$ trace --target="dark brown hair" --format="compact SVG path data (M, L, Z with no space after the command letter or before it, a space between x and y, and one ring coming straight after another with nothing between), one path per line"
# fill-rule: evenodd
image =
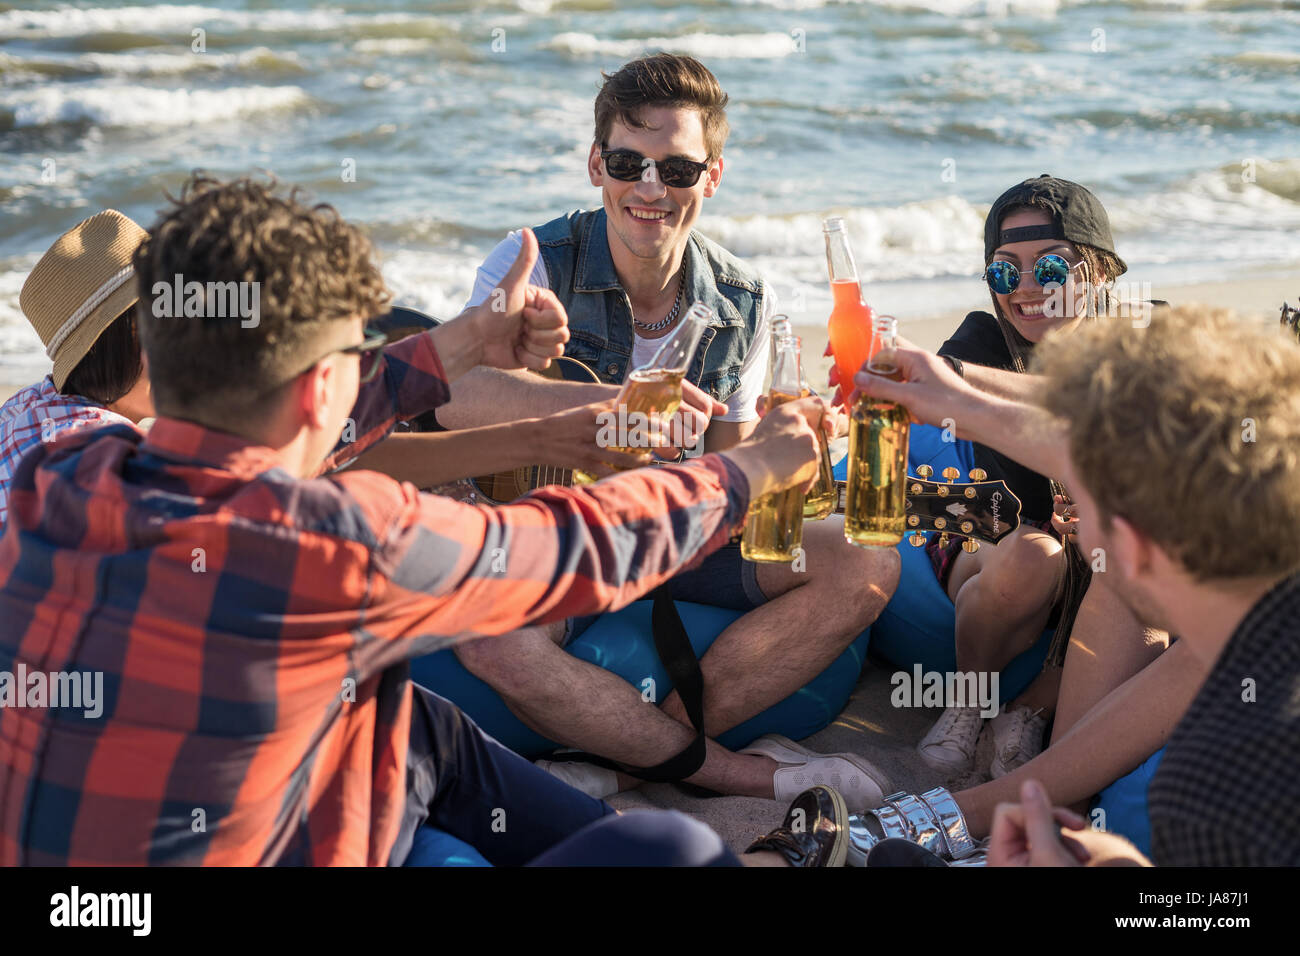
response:
M79 395L106 406L123 397L137 384L143 371L140 344L137 336L133 307L111 322L66 378L60 392L66 395Z
M143 344L148 357L155 404L160 413L189 419L220 428L245 421L277 388L286 385L321 354L330 324L359 316L363 322L387 311L390 296L372 257L370 242L328 205L305 206L298 188L279 196L276 183L243 178L224 183L196 172L148 234L134 257L141 292L138 313ZM155 283L171 286L178 274L183 282L257 283L260 313L256 324L247 328L240 315L176 317L156 315Z
M720 156L729 132L725 110L729 97L721 88L715 76L695 58L667 53L660 53L633 60L611 75L602 73L604 83L595 101L595 141L606 147L615 119L632 128L646 128L639 114L645 107L694 108L700 111L708 162L712 162Z

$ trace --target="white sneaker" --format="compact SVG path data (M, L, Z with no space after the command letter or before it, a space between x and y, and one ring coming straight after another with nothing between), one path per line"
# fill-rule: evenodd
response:
M603 799L619 792L617 777L614 771L581 761L553 761L541 759L534 761L535 765L580 791L596 799Z
M864 812L881 804L890 787L886 775L861 755L846 753L826 755L816 753L780 735L764 735L738 753L768 756L780 765L773 775L774 799L784 802L791 801L803 791L818 784L833 787L843 798L849 812Z
M994 755L990 769L993 778L999 778L1014 770L1042 752L1047 720L1041 714L1041 709L1032 711L1024 706L1009 710L1003 709L992 721L992 729L994 736Z
M917 747L917 751L925 762L932 768L954 774L966 772L973 766L975 751L984 720L979 707L948 707Z

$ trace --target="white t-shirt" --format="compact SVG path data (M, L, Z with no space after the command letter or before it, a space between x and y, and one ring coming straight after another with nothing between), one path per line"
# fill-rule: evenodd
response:
M739 385L728 400L726 413L716 417L719 421L746 422L758 418L755 408L758 398L764 390L770 346L768 341L770 317L775 313L775 297L771 290L766 289L752 344L742 362ZM465 308L483 303L499 284L517 258L522 245L521 231L513 231L495 247L477 270L475 284ZM666 337L645 338L636 333L628 372L650 361ZM530 284L549 289L549 280L543 259L539 257L529 277Z

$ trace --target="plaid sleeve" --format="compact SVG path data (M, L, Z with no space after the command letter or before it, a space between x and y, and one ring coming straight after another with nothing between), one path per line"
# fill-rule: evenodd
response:
M1285 843L1269 832L1266 824L1251 829L1208 808L1205 813L1215 819L1164 818L1158 829L1153 828L1153 857L1157 866L1246 867L1300 865L1300 859L1287 857Z
M727 457L715 453L683 465L637 469L585 487L541 489L505 506L475 506L407 489L404 504L388 526L379 550L376 601L370 612L388 620L377 632L418 637L411 656L451 643L454 638L498 634L524 626L619 608L642 596L679 571L725 544L743 524L749 497L747 478Z
M418 332L384 348L384 366L380 374L360 387L357 398L338 444L323 465L322 473L332 471L353 460L389 434L396 422L412 418L446 403L450 397L450 387L430 334Z

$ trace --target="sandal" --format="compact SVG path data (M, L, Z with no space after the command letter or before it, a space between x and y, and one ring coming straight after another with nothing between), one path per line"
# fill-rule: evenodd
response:
M865 866L867 855L874 846L886 839L897 838L913 843L953 865L964 866L983 866L986 853L984 844L972 838L960 809L950 792L941 786L917 795L900 792L887 796L883 806L863 814L849 815L847 866Z

